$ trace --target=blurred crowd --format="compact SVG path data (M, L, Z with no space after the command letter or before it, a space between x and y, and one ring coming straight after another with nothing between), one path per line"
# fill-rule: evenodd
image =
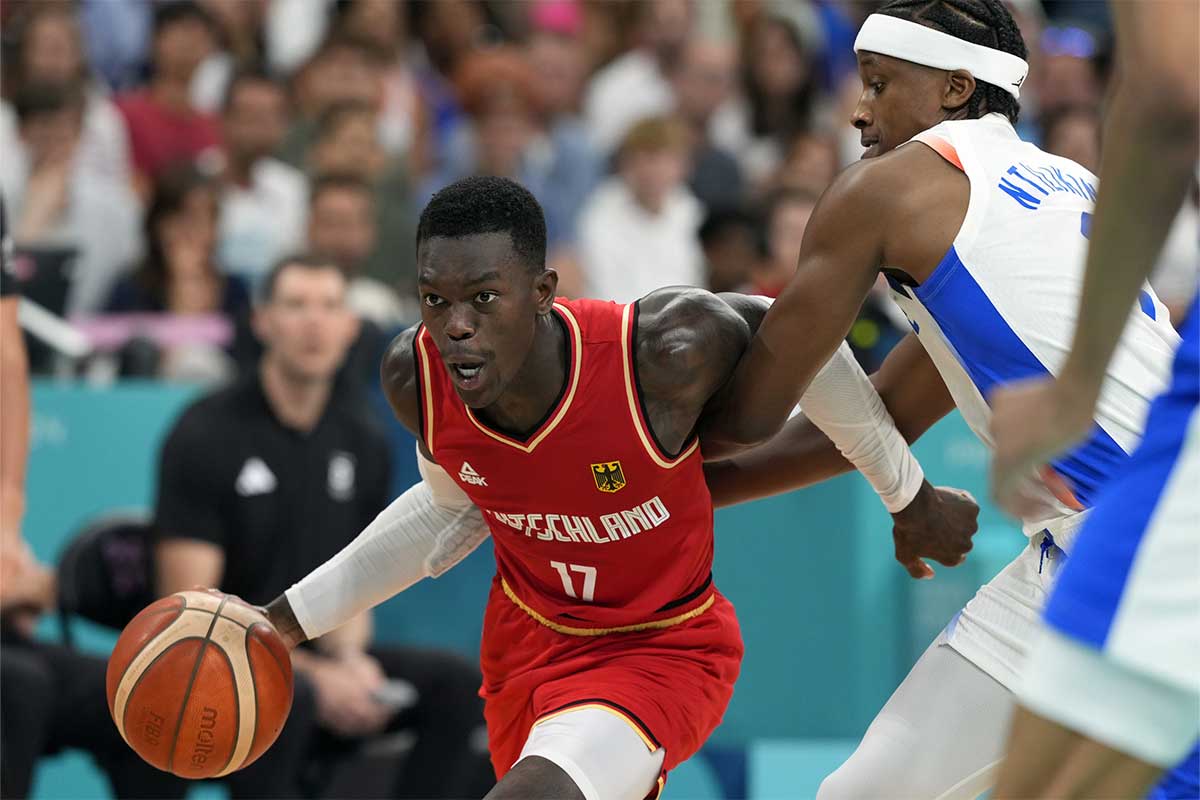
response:
M814 202L838 171L862 154L849 118L861 90L851 47L858 25L879 3L844 0L442 0L422 3L397 0L2 0L3 101L0 105L0 186L8 206L27 297L68 318L100 356L81 365L90 374L226 377L258 354L246 318L264 276L281 257L304 250L335 260L350 281L350 304L366 325L361 351L372 357L388 334L416 320L414 230L421 207L439 187L479 172L516 178L533 192L547 212L550 264L560 272L562 294L628 301L662 285L682 284L774 294L788 281ZM1106 90L1113 67L1105 3L1010 0L1031 52L1031 76L1022 93L1021 135L1097 171ZM1193 285L1200 228L1194 191L1154 279L1166 304L1177 305ZM850 337L868 368L904 330L890 304L877 298L867 304Z

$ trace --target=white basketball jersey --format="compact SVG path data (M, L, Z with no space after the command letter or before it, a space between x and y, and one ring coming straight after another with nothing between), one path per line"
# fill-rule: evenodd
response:
M1019 138L1006 117L993 113L981 119L944 122L914 137L964 172L970 181L969 207L953 245L927 280L919 286L907 286L889 277L893 296L935 364L966 421L983 442L991 448L989 395L995 385L1059 372L1072 343L1098 179L1075 162L1046 153ZM1141 293L1107 373L1095 417L1096 425L1087 441L1052 464L1085 506L1092 506L1097 490L1122 467L1140 440L1150 400L1166 387L1179 338L1170 323L1168 312L1147 284ZM1027 521L1026 533L1036 532L1043 523L1070 512L1045 492L1045 513Z

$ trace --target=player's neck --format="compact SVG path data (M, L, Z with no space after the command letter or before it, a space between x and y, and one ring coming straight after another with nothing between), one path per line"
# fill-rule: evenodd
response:
M556 313L551 313L538 319L538 326L529 355L509 386L496 402L477 413L488 424L502 431L522 437L532 432L547 416L562 394L568 377L568 346L566 332Z
M265 398L275 416L287 427L306 432L315 428L325 410L331 393L332 380L301 380L290 375L276 360L265 354L260 365L260 380Z

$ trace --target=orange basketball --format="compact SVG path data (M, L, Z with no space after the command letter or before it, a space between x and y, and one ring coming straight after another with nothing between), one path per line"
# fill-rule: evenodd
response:
M108 662L107 695L111 715L125 741L148 763L184 778L198 779L224 776L253 762L274 742L285 722L292 703L293 679L290 656L284 642L259 611L228 595L188 590L162 599L145 608L124 629Z

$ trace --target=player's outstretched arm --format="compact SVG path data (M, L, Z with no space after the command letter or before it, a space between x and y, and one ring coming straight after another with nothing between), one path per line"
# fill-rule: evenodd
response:
M1084 437L1093 424L1093 413L1108 366L1137 297L1158 256L1200 157L1200 78L1197 67L1197 50L1200 39L1200 5L1193 0L1166 2L1112 2L1121 66L1120 81L1107 117L1097 200L1073 346L1056 381L1032 381L999 390L991 397L996 448L991 487L997 500L1011 512L1021 514L1020 485L1031 470Z
M267 606L265 612L290 647L321 635L427 577L437 577L462 560L489 535L481 513L451 477L418 446L417 459L423 480L402 494L378 515L354 541ZM418 393L412 347L415 328L397 337L385 355L381 370L384 388L397 418L419 438Z
M811 380L827 362L845 336L877 274L884 248L883 205L890 202L892 186L886 179L893 168L889 165L861 162L844 171L822 196L806 229L796 275L769 310L728 385L706 415L703 433L707 439L738 445L761 444L779 431Z
M930 558L950 567L960 563L970 550L977 527L978 506L965 491L929 485L907 445L953 408L953 401L921 344L912 335L895 348L880 370L869 381L844 345L816 377L800 401L803 412L790 419L782 432L766 444L724 460L705 464L706 479L717 507L794 490L857 468L872 485L892 515L896 558L914 578L930 578L934 572L922 559Z

